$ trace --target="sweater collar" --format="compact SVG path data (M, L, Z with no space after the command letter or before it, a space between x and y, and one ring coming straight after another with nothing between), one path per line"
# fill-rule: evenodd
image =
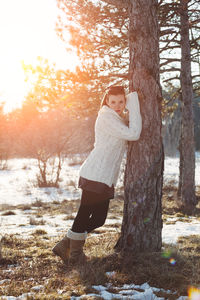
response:
M116 116L121 120L122 120L124 119L120 116L119 115L119 114L112 109L106 105L103 105L99 112L99 113L103 113L108 112Z

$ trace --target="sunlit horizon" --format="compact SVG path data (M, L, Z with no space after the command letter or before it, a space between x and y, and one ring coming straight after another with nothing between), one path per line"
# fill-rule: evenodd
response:
M7 112L11 111L16 108L20 107L31 87L29 82L24 82L25 76L22 66L23 63L35 66L37 63L37 57L40 56L48 60L50 64L55 63L56 69L68 69L73 70L78 63L78 59L75 53L68 53L65 48L68 46L63 43L56 34L55 27L57 16L60 12L56 5L56 0L10 0L4 1L0 0L0 33L1 45L0 54L0 79L1 83L0 88L0 102L5 102L4 110Z

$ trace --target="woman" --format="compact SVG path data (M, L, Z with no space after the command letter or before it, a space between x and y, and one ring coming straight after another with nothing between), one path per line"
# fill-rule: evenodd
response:
M66 264L70 258L70 262L77 262L84 259L83 247L88 233L97 228L103 225L106 220L110 199L114 198L114 187L117 181L121 163L126 147L126 141L135 141L139 139L142 127L142 122L138 97L136 92L130 93L126 98L123 86L114 86L109 88L102 102L95 125L95 140L94 147L90 154L82 166L80 170L79 186L82 190L81 204L71 229L69 229L66 235L53 249L54 254L58 255ZM129 111L129 126L126 125L123 117L123 113L125 108Z

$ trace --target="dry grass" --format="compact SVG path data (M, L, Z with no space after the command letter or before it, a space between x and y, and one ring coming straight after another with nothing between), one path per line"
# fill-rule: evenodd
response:
M178 221L183 221L190 222L189 217L183 210L182 212L180 200L177 195L177 188L173 186L169 185L171 186L164 186L163 191L162 203L163 209L163 219L166 220L166 218L170 216L176 217L180 220ZM196 209L193 213L193 217L194 215L198 220L200 217L200 188L197 188L196 193L197 200L198 202L198 206L197 204ZM185 220L183 219L184 217L185 219Z
M15 212L11 211L7 211L3 213L2 212L2 216L4 216L15 215Z
M7 279L8 281L1 285L0 291L0 295L9 295L18 296L24 293L31 291L34 286L43 285L43 289L39 291L35 292L34 299L45 299L45 295L51 298L47 299L60 299L59 290L62 290L62 297L69 300L72 295L80 296L92 290L92 285L104 284L109 281L115 286L120 286L126 283L131 283L140 284L147 282L152 286L178 291L178 294L169 296L169 299L177 299L177 295L186 295L188 285L200 285L200 236L193 236L185 238L180 238L176 247L165 246L165 251L162 253L145 253L133 256L128 255L123 257L113 251L114 244L116 243L118 236L116 233L107 233L93 237L89 237L86 244L85 251L90 258L87 264L75 266L66 266L61 263L58 258L52 255L51 249L55 243L55 240L44 239L45 232L38 232L34 237L26 240L18 239L13 236L8 236L3 239L3 250L4 260L1 261L0 272L0 280ZM115 271L115 275L109 280L106 275L106 271ZM171 257L176 261L175 265L170 264L169 259Z
M90 257L89 261L85 265L69 266L63 265L59 258L53 255L51 250L57 241L57 239L49 238L44 230L36 230L29 239L17 238L14 235L6 236L2 239L3 258L0 262L0 280L7 280L0 285L0 296L5 295L9 295L18 296L24 293L33 292L33 296L30 295L28 299L70 299L71 296L80 296L94 291L92 285L103 285L108 282L115 286L119 286L130 283L140 284L147 282L152 286L177 291L177 295L169 294L166 299L176 299L181 295L187 295L187 290L189 285L200 286L200 235L179 238L177 246L163 245L163 251L159 253L145 253L134 255L127 254L123 257L113 250L119 236L120 227L118 223L110 225L115 231L108 231L107 228L96 230L97 235L88 237L85 247L86 255ZM36 215L44 216L46 214L57 215L55 214L76 212L78 205L77 201L64 201L61 203L54 203L50 204L38 203ZM163 213L164 219L175 214L178 218L186 217L178 209L177 205L174 201L175 194L175 190L171 189L169 195L169 190L164 190L163 201ZM119 199L111 201L109 213L109 217L112 218L122 215L123 207L123 201ZM109 278L105 275L107 271L115 271L114 275ZM44 286L39 290L34 290L34 287L39 285ZM163 296L163 292L159 292L157 296ZM170 259L173 259L174 264L170 263Z

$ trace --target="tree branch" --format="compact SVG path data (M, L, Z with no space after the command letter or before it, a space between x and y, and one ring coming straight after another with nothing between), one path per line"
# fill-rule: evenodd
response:
M99 76L99 78L100 78L104 79L102 78L113 77L127 79L129 77L129 73L123 74L121 74L117 73L119 74L111 73L108 75L103 76L105 75Z
M178 77L173 77L163 80L163 82L168 82L174 80L179 80L180 82L180 78Z
M176 72L174 71L179 72L180 72L180 69L179 68L175 68L171 67L173 68L164 69L160 70L160 73L171 72Z
M165 30L160 30L160 36L163 36L169 34L174 34L178 32L176 31L171 29L167 29Z
M168 65L169 63L178 62L180 63L180 59L170 59L172 60L167 60L161 63L160 64L160 68L162 68L164 66ZM164 71L165 71L165 70L164 69Z
M166 51L170 49L179 49L181 48L177 45L178 46L167 46L166 44L166 46L160 49L160 53L163 53L161 52Z
M192 79L199 78L199 74L195 75L194 76L193 74ZM200 81L194 81L193 83L195 84L200 82Z
M195 19L197 20L190 21L191 26L192 25L200 23L200 19ZM197 27L198 29L200 28L198 27Z
M195 0L194 2L191 2L191 4L188 4L188 8L189 8L195 4L199 4L199 0Z
M160 60L166 60L167 63L176 61L179 62L182 60L178 58L175 58L163 57L164 58L160 58Z
M130 4L130 0L104 0L104 2L106 2L108 4L114 5L114 6L122 8L128 8Z

